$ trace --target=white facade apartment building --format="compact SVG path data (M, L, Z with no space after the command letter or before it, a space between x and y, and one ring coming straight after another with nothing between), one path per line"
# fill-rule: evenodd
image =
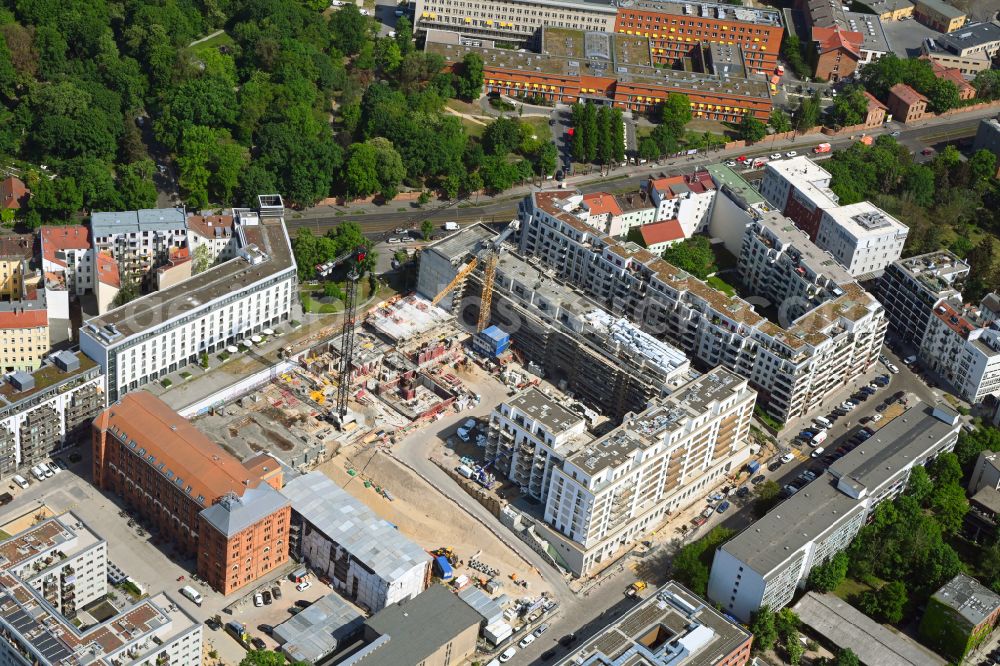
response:
M994 321L984 326L978 320L973 311L963 312L950 302L942 302L935 306L920 347L920 357L935 371L943 376L950 383L961 398L973 404L981 401L990 395L1000 395L1000 322Z
M356 604L375 613L390 605L417 596L426 589L430 579L431 558L425 550L402 535L396 527L384 520L322 473L314 471L291 480L280 490L292 503L292 517L290 531L290 547L292 556L306 563L320 575L328 577L332 587Z
M839 206L839 198L830 188L832 177L830 173L804 155L792 158L770 161L765 166L764 177L760 186L760 193L783 214L789 218L815 242L818 234L820 221L824 210Z
M823 400L876 362L887 325L882 307L854 281L839 286L840 293L783 327L760 316L749 303L739 298L727 296L632 243L620 243L581 222L577 214L581 195L560 190L530 194L520 205L520 253L535 257L555 272L559 278L577 285L613 314L626 317L650 333L669 341L683 352L710 367L721 365L750 380L767 412L783 421L818 410ZM752 208L741 213L745 223L762 214Z
M283 220L283 205L277 196L263 198L260 212L241 209L234 211L240 246L239 257L216 266L162 291L152 293L86 322L80 330L80 349L100 365L106 379L108 402L116 401L124 394L198 359L200 354L214 352L288 319L296 298L296 267Z
M747 224L738 264L740 278L747 289L755 295L766 298L787 317L792 320L841 295L843 291L839 285L851 283L854 279L830 254L820 250L810 241L805 233L780 214L772 211L755 217Z
M613 33L618 10L614 4L576 0L415 0L414 29L418 34L430 29L446 30L460 33L464 37L474 37L502 41L525 42L531 40L542 26Z
M496 475L506 477L518 484L524 492L542 502L546 501L553 470L581 445L592 440L593 436L588 433L584 416L565 408L564 398L553 398L536 387L531 387L497 406L491 414L484 459L493 462L492 469Z
M881 273L886 266L900 258L908 232L908 227L869 202L860 202L853 204L824 210L820 222L816 244L833 255L854 276Z
M774 612L791 602L797 587L804 583L813 567L825 561L848 546L877 505L902 493L914 467L925 464L941 453L954 449L960 427L958 414L943 406L932 407L918 401L911 408L882 427L875 435L833 464L828 471L717 549L710 574L708 597L726 612L747 623L751 614L766 605Z
M167 208L163 209L144 209L132 211L98 212L92 213L90 222L91 238L95 252L107 251L113 256L123 273L138 277L146 275L153 266L164 263L168 260L170 249L184 247L187 242L187 228L184 208Z
M717 190L711 175L706 171L701 171L691 175L683 175L666 178L650 178L647 187L652 203L656 208L655 221L678 220L684 232L686 239L707 228Z
M231 259L238 255L239 247L239 239L235 231L234 216L230 215L188 215L187 220L187 243L193 259L199 247L205 246L212 264Z
M961 302L962 296L960 290L970 271L970 266L946 249L899 260L889 265L879 280L875 294L884 307L890 326L900 338L919 348L922 343L935 309L945 301Z
M80 628L73 623L78 609L103 597L108 591L108 564L107 543L71 512L40 522L1 542L0 584L0 623L5 638L0 643L0 665L57 666L70 663L105 663L141 666L161 666L166 663L200 666L202 658L202 628L175 601L161 593L129 605L121 612L105 621Z
M103 377L95 363L83 354L60 351L50 356L47 362L33 373L16 372L0 385L0 478L10 477L19 469L23 470L44 461L57 451L88 435L90 423L105 406Z
M664 521L669 512L680 510L703 498L704 491L744 464L749 457L749 444L746 440L756 395L744 379L723 368L716 368L665 398L654 400L644 412L627 415L623 424L610 433L585 444L552 470L544 517L553 538L549 539L573 572L582 576Z
M43 273L62 274L65 279L65 286L77 296L81 295L93 289L95 256L90 238L90 232L87 227L80 225L70 226L42 226L39 232Z

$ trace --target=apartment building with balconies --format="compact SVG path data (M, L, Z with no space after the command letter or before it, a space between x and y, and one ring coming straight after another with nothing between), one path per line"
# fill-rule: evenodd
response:
M946 249L898 260L888 265L878 282L874 294L884 306L889 325L901 340L920 348L935 309L945 301L961 301L961 290L970 270L969 265Z
M492 470L496 475L506 477L520 486L522 492L543 503L547 500L552 473L570 454L593 439L587 429L587 422L583 415L567 408L567 400L562 396L551 396L537 387L531 387L497 406L491 414L484 455L484 460L493 461Z
M961 398L973 404L980 402L990 395L1000 395L1000 322L994 320L987 323L979 319L977 311L953 302L941 302L934 308L920 346L920 358L948 381Z
M748 432L756 395L746 380L723 368L717 368L696 379L666 397L652 401L645 411L627 415L623 423L606 435L584 443L552 469L544 514L545 526L536 526L576 575L587 575L622 549L662 523L670 513L681 510L702 499L706 491L743 465L749 458Z
M95 252L105 251L114 257L120 268L124 279L142 280L154 268L168 261L170 249L184 247L187 242L187 226L184 208L166 208L92 213L90 223L91 238Z
M534 40L538 31L544 26L610 33L614 31L617 12L615 5L591 0L417 0L414 9L414 31L419 34L431 29L455 31L466 37L524 44Z
M86 438L90 422L105 407L103 378L97 365L82 353L62 351L51 355L43 365L33 373L17 372L7 378L0 386L0 478L5 478L45 460L63 448L77 444Z
M833 464L826 472L717 549L710 574L708 597L726 612L745 622L764 605L776 612L791 601L797 588L804 583L813 567L827 560L848 546L877 506L903 493L913 467L927 463L955 446L960 428L958 414L944 405L931 406L918 401L905 412L880 428L876 434Z
M275 570L288 560L290 508L287 500L278 492L284 475L278 462L264 453L247 461L238 460L155 397L143 390L128 394L101 413L93 422L94 484L102 490L113 492L135 511L159 527L160 534L184 555L196 558L198 574L214 589L226 595Z
M125 394L199 359L200 354L215 352L288 319L295 303L296 267L283 219L283 203L278 195L266 195L257 210L239 209L234 210L236 229L240 248L238 256L167 288L136 299L103 315L87 320L80 330L81 350L99 364L105 376L108 397L111 402Z
M880 275L886 266L900 258L908 232L908 227L884 211L867 201L823 210L816 242L817 246L831 253L853 276Z
M830 188L831 174L806 156L798 156L793 158L770 161L765 166L764 178L760 186L760 193L784 215L790 219L801 229L808 234L810 240L816 242L823 210L839 206L839 198Z
M518 252L550 269L555 278L576 285L613 315L627 318L652 335L668 341L690 357L708 367L723 366L750 380L767 412L783 421L818 410L823 400L876 362L887 325L881 305L855 282L845 282L830 292L832 296L796 318L776 323L758 314L748 302L717 290L632 243L616 241L582 222L577 215L582 195L564 191L544 191L527 196L519 207L520 235ZM764 216L757 208L740 208L745 223Z
M56 666L83 661L141 666L163 666L167 664L200 665L202 657L202 626L178 607L175 601L161 593L127 605L120 611L100 623L78 611L108 594L108 543L72 512L39 522L0 542L0 623L3 627L3 638L0 642L0 663L29 666Z

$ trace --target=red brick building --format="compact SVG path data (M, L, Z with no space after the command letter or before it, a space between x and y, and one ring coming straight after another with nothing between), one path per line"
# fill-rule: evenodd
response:
M865 124L866 127L877 127L884 124L888 107L865 90L864 94L868 103Z
M98 488L113 492L186 556L196 556L198 574L219 592L227 595L287 561L290 504L278 491L284 477L276 460L264 454L242 463L147 391L131 392L99 415L93 423L94 483Z
M816 47L817 59L815 77L835 82L852 75L856 70L861 59L861 49L864 37L860 32L845 31L836 25L832 27L812 27L812 37Z
M960 100L969 100L975 98L976 94L975 87L968 81L964 77L960 69L952 67L947 67L935 61L925 57L931 63L933 72L936 78L951 81L958 89Z
M0 181L0 209L11 209L16 210L26 205L29 192L23 181L16 177L10 176Z
M890 88L887 105L894 120L905 123L910 123L922 119L927 113L927 107L928 99L908 85L900 83Z

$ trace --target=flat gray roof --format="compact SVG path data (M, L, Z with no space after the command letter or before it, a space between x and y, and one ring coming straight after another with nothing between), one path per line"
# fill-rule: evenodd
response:
M430 555L422 548L405 537L390 523L380 518L371 510L319 471L314 471L291 480L282 488L282 493L291 500L293 510L384 580L393 582L418 565L430 562Z
M363 666L399 666L403 664L418 664L469 628L481 624L481 615L444 586L435 584L417 596L386 607L368 620L366 626L383 636L388 635L390 640L364 658Z
M965 12L941 0L916 0L916 6L925 6L947 17L954 18L967 15Z
M289 503L283 495L265 482L254 488L247 488L241 497L225 497L201 512L206 521L226 537L231 537L278 511Z
M161 291L157 291L132 301L103 315L87 320L81 330L109 348L132 336L156 327L167 320L197 309L229 294L266 280L280 273L294 269L295 265L283 221L267 221L244 229L247 242L256 246L267 258L255 264L242 257L232 259ZM120 335L108 334L112 326Z
M481 248L481 243L498 235L483 224L475 224L461 229L448 237L432 244L423 250L426 252L434 252L441 255L451 262L471 254L476 254Z
M510 406L523 412L546 427L553 435L557 435L583 421L583 417L563 407L560 402L544 393L536 387L532 386L507 401Z
M932 598L954 610L960 615L972 626L978 626L993 614L1000 605L1000 596L984 586L975 579L965 574L959 573L934 593Z
M934 415L936 409L918 400L910 409L887 423L872 436L829 467L829 472L839 479L843 477L851 485L857 488L865 487L870 495L893 478L905 467L926 456L928 450L935 447L951 433L957 433L959 425L945 423Z
M600 630L579 647L569 653L559 664L567 666L585 663L595 665L618 664L658 666L712 666L747 642L752 634L734 621L730 621L704 600L678 583L671 581L631 609L618 620ZM667 633L651 650L644 640L652 629Z
M720 547L764 576L773 570L809 542L818 540L825 534L862 509L861 501L838 488L838 484L847 484L857 495L862 488L870 495L900 472L904 465L923 457L958 427L947 425L934 416L935 409L919 401L910 409L887 424L873 436L831 466L825 473Z
M780 213L772 210L765 213L758 220L760 224L766 228L783 244L792 246L795 250L785 249L788 254L798 256L799 262L818 276L826 277L836 285L846 284L857 280L830 253L821 249L813 243L805 232L797 227L791 220Z
M808 592L793 608L804 624L841 649L850 648L863 664L883 666L946 666L946 661L918 643L904 635L874 621L834 595Z
M306 608L274 628L274 636L281 644L282 650L294 660L312 663L317 663L334 652L353 634L361 630L365 619L354 607L334 592L317 600Z
M985 22L981 23L968 24L958 30L948 34L944 34L934 37L934 42L942 46L955 53L968 49L1000 40L1000 25L993 22ZM921 4L928 4L925 0L921 0ZM952 8L954 12L963 13L956 9Z
M95 238L114 234L121 234L134 233L142 231L186 229L186 216L183 208L165 208L163 209L143 209L130 211L98 212L92 213L90 223L92 234Z
M741 199L747 205L761 204L765 202L764 197L755 189L738 173L731 168L722 163L717 163L705 167L718 187L729 195L734 195Z

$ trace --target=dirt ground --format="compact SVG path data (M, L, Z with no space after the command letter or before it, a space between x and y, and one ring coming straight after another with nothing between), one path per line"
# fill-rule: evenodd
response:
M521 596L510 583L510 574L515 573L519 579L527 579L529 583L527 594L536 595L549 588L537 573L490 531L416 475L386 454L372 448L359 453L353 460L342 454L317 468L373 510L382 518L397 526L403 534L426 549L431 550L444 546L451 546L460 560L467 562L476 554L479 561L499 570L504 583L504 592L513 597ZM348 467L363 471L363 477L388 491L395 498L391 502L375 492L374 487L366 489L363 478L348 476ZM456 575L482 576L478 572L466 566L456 568ZM476 501L469 496L468 502Z

